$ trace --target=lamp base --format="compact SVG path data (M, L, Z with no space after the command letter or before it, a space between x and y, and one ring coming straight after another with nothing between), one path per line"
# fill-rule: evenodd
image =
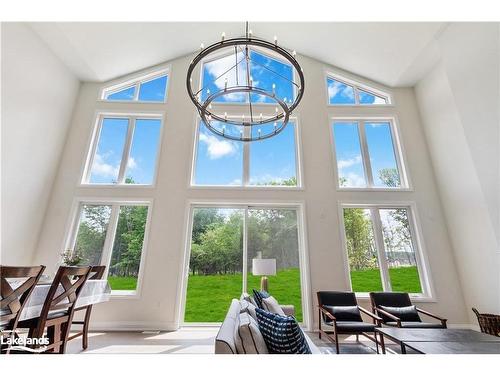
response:
M262 276L261 279L261 291L269 292L268 291L268 278L266 276Z

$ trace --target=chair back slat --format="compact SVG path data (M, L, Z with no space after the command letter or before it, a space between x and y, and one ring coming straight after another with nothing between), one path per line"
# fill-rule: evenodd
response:
M90 275L89 279L95 280L102 279L103 276L106 268L106 266L98 265L96 265L91 267L91 272L90 270L91 275Z
M0 304L0 308L2 312L0 319L3 329L8 330L15 330L21 313L40 277L45 269L45 266L41 265L42 266L28 267L0 266L0 293L1 297ZM16 286L14 279L22 279L25 281L18 281L19 285Z

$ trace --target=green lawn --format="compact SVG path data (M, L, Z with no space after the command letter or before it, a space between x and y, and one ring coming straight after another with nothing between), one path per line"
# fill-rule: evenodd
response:
M112 290L135 290L137 286L137 277L128 277L109 276L108 281Z
M220 322L224 320L226 314L232 298L240 298L242 287L242 274L233 274L229 275L211 275L207 276L189 275L184 322ZM300 275L298 267L279 271L277 275L269 277L269 292L282 304L291 304L295 306L297 320L302 322L302 308L300 286ZM421 293L421 288L417 268L413 267L390 268L389 272L393 291L404 291L414 293ZM354 292L382 291L379 270L351 271L351 278ZM137 285L137 278L131 277L121 277L109 276L108 280L112 289L117 290L135 290ZM253 289L260 289L260 277L248 274L248 285L247 289L251 295Z

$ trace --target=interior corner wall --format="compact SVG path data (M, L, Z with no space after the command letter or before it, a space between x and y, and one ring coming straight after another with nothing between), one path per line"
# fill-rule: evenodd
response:
M9 265L31 265L36 250L38 238L66 137L73 108L79 88L79 82L27 25L22 23L3 23L1 29L1 86L2 158L1 231L2 235L1 250L1 263Z
M499 186L499 47L499 25L491 23L475 24L450 24L437 41L442 58L430 73L418 83L415 90L425 132L434 168L449 232L453 246L462 289L467 309L472 320L471 306L483 311L496 312L500 311Z

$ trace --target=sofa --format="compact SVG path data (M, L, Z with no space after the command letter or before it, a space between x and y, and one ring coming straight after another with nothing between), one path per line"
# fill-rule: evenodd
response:
M245 304L249 302L242 300L233 299L230 305L229 309L216 337L215 342L215 354L268 354L264 343L260 343L260 339L258 338L259 332L253 332L254 334L251 338L251 350L245 347L245 338L241 332L240 327L245 325L248 320L245 310ZM305 338L312 354L321 354L320 350L311 340L308 335L304 333ZM294 310L289 306L283 306L286 314Z

